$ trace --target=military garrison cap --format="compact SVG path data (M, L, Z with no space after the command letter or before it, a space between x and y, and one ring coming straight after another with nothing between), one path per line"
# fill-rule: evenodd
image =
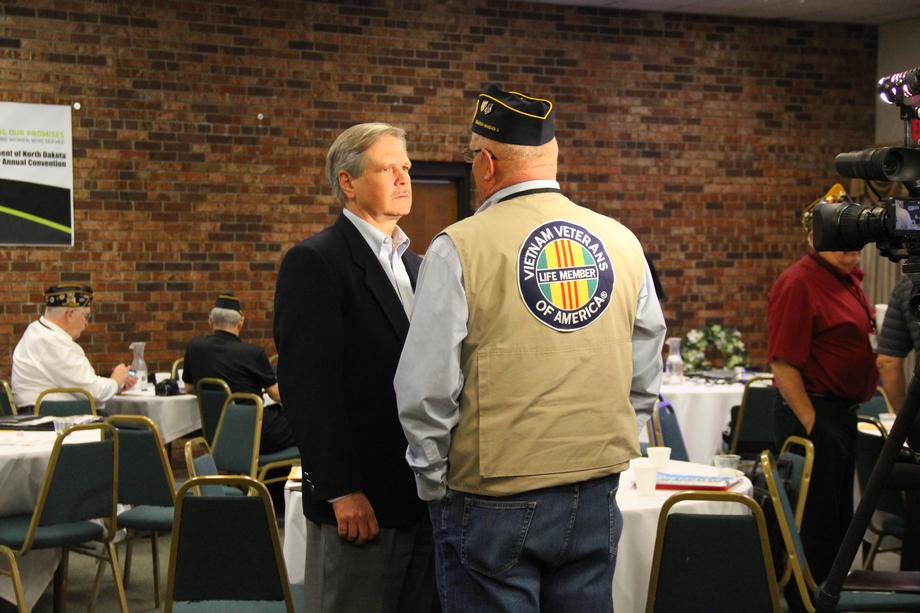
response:
M812 232L813 226L814 208L821 203L836 203L843 202L848 199L847 193L840 183L835 183L823 196L813 201L803 209L800 220L803 228L806 234Z
M552 101L532 97L516 92L507 92L490 83L478 97L471 128L473 132L495 141L514 145L537 146L545 144L554 138L554 116Z
M91 305L93 301L93 291L90 286L72 285L62 285L60 286L51 286L44 292L45 305L51 307L87 307Z
M241 312L241 305L239 299L231 293L221 293L215 302L214 307L232 310L237 312Z

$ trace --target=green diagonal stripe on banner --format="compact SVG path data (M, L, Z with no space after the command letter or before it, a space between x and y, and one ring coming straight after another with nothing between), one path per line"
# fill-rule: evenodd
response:
M72 230L69 227L35 215L0 205L0 213L4 213L18 217L46 226L64 233L70 235Z

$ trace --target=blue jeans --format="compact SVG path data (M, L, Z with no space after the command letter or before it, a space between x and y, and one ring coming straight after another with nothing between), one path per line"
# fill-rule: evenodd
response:
M443 613L464 612L582 611L587 613L612 611L612 583L622 519L616 500L619 474L598 479L502 497L487 497L448 490L444 499L429 503L435 543L436 579Z

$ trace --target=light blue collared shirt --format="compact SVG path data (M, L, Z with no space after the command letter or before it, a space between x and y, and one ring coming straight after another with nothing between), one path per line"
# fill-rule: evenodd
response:
M409 247L411 239L396 225L392 237L386 235L376 227L359 217L347 209L343 209L343 213L355 226L375 255L394 288L408 316L411 312L413 304L413 294L411 282L401 257Z
M417 299L412 312L410 328L395 378L395 386L400 419L409 444L406 456L408 463L415 473L419 496L424 500L441 499L446 491L447 462L452 430L459 420L459 398L464 382L460 364L462 342L467 336L468 306L459 256L453 243L447 235L441 233L432 243L425 255L416 286ZM638 431L644 428L657 399L662 373L661 355L666 328L647 263L644 278L638 294L632 340L633 352L633 374L629 399L636 412ZM487 199L476 213L481 213L508 196L523 191L541 188L560 188L556 181L525 181L500 190Z

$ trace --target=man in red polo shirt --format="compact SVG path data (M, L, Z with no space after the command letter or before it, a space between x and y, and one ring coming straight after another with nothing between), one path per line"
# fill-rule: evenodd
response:
M802 536L811 572L819 584L826 578L852 517L857 419L854 408L873 394L878 379L874 349L874 319L871 305L861 287L862 272L858 267L860 251L815 253L812 232L812 210L817 201L803 211L802 222L807 234L808 253L784 271L773 285L768 295L768 357L780 395L774 407L777 446L790 435L807 436L815 445L815 462L802 525ZM836 184L823 199L834 202L845 195L843 188Z

